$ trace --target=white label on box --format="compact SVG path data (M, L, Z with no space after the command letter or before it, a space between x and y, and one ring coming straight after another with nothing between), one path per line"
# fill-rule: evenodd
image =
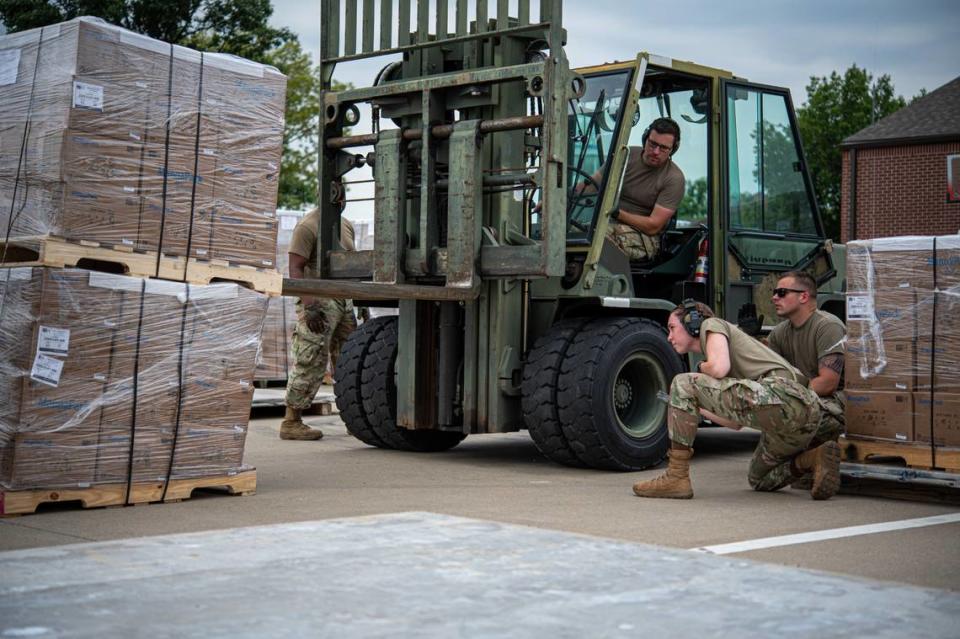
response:
M21 50L19 49L9 49L0 51L0 86L13 84L17 81Z
M148 83L142 81L138 81L134 84L139 88L147 89L149 87Z
M133 193L137 192L136 191L136 187L126 186L124 186L123 189L124 192ZM132 240L130 243L132 244Z
M95 373L93 376L94 380L104 382L102 381L106 381L106 377L107 376L102 373Z
M74 82L73 106L76 107L100 111L103 110L104 91L102 86L75 81Z
M63 361L38 352L36 355L30 375L31 379L50 386L54 387L58 386L64 363Z
M41 325L39 328L37 350L43 352L62 355L67 355L69 350L70 330Z
M281 215L280 218L280 230L293 230L296 226L298 219L297 217L285 215Z
M196 249L196 254L199 255L206 255L208 251L205 249Z
M217 154L215 149L209 148L203 148L202 150L202 154L208 156L216 156Z
M142 137L138 134L134 132L129 132L129 137L137 141L142 141Z
M873 320L874 317L871 297L866 295L860 296L848 295L846 307L848 320Z
M271 260L266 259L262 259L261 262L264 266L273 266L273 261Z

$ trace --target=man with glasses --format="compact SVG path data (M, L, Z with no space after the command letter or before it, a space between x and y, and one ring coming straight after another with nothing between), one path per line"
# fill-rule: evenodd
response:
M802 372L809 380L809 386L818 396L822 415L819 428L811 446L829 441L837 441L844 428L845 397L841 389L844 361L845 325L837 316L817 309L817 283L808 272L790 271L781 276L774 291L772 300L778 317L784 319L770 333L767 340L768 346Z
M656 257L660 249L660 236L665 230L683 198L685 191L685 179L681 170L671 159L680 146L680 129L677 123L669 118L658 118L644 131L642 147L630 147L627 164L616 212L612 215L607 235L631 260L650 260ZM599 183L600 173L594 179Z
M692 499L693 491L689 476L689 464L700 420L706 418L718 425L738 430L745 426L759 430L761 437L749 466L748 481L756 491L775 491L808 474L814 476L810 495L817 500L830 499L839 489L840 448L832 441L815 448L810 445L819 425L819 410L816 394L808 387L806 377L783 358L733 324L713 316L712 309L701 303L688 300L673 310L668 319L668 340L679 354L696 353L705 356L697 372L678 374L671 383L667 420L671 444L667 471L657 478L636 483L632 490L639 497Z

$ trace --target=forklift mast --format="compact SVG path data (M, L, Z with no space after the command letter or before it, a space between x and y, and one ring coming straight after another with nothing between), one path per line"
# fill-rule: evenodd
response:
M538 19L531 19L529 0L519 0L516 17L508 15L509 2L499 0L491 17L486 0L476 2L474 15L468 15L468 2L438 2L432 15L428 0L418 0L412 29L410 0L400 0L396 17L391 2L321 0L321 126L319 167L320 221L316 280L285 281L285 292L372 301L396 299L399 309L397 375L397 427L412 429L448 429L467 433L518 430L522 422L519 412L520 361L524 347L524 280L563 275L565 265L567 102L583 92L583 80L570 71L563 47L561 0L543 0ZM374 168L374 249L347 253L339 248L340 219L347 186L344 175L365 163ZM383 55L389 60L373 86L336 92L332 91L335 65ZM349 135L348 128L359 124L362 102L374 113L371 134ZM530 224L534 191L539 201L535 227ZM372 146L374 151L363 156L351 151ZM375 30L375 9L379 9L379 34Z

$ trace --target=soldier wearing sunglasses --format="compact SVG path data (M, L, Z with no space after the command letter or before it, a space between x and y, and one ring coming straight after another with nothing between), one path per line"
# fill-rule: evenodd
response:
M768 346L802 372L809 380L809 388L818 394L822 414L819 429L811 446L838 439L844 428L844 414L845 398L842 390L842 379L844 360L845 325L838 317L817 308L817 283L809 273L801 271L783 273L773 292L772 300L778 316L784 320L773 329L767 339Z

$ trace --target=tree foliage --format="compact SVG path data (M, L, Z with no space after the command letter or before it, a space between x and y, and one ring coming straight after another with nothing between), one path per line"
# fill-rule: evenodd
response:
M875 79L870 73L854 64L841 75L836 72L827 77L811 77L807 88L807 100L797 111L797 118L808 164L828 237L839 241L842 156L840 146L842 140L906 105L905 98L896 95L891 77L885 74Z
M279 207L302 208L316 203L316 152L319 117L319 72L291 29L271 27L268 22L273 10L270 0L0 0L0 18L10 32L40 27L86 15L99 17L109 22L150 37L200 50L228 53L276 67L288 77L284 156L280 178Z

